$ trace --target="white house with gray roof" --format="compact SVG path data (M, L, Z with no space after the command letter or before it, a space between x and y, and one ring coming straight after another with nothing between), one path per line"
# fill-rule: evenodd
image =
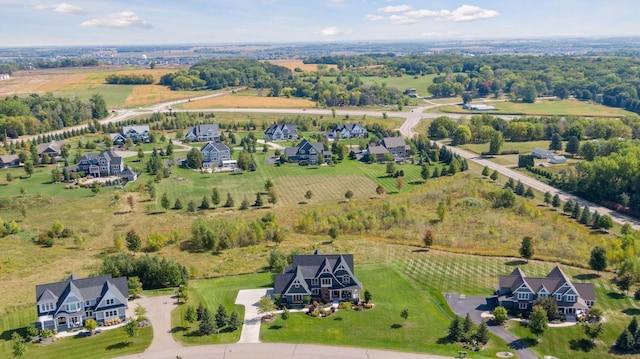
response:
M218 124L202 124L204 125L199 125L188 128L185 135L185 138L193 142L202 142L209 141L216 142L220 141L221 136Z
M362 124L358 123L350 123L336 126L332 129L324 134L326 138L333 139L365 138L367 134L367 130Z
M130 139L135 143L140 142L149 142L150 133L150 129L148 125L141 125L137 126L124 126L121 133L109 134L114 143L123 143Z
M281 123L283 124L273 124L265 131L264 136L264 140L268 141L294 140L298 138L298 129L296 124L289 123L287 124Z
M104 325L105 321L115 319L125 320L129 294L126 277L114 278L110 274L94 277L82 278L72 275L64 281L53 283L36 285L36 302L38 321L41 329L56 330L60 331L83 327L85 320L90 318L95 319L98 325Z
M518 267L509 275L503 276L499 276L499 284L497 291L499 304L507 309L523 310L530 311L535 300L544 297L554 298L557 303L560 314L578 314L585 311L595 305L596 299L594 285L591 283L573 283L557 265L545 278L535 278L526 276L522 270Z
M229 147L223 143L219 142L207 142L200 150L203 155L203 168L210 168L214 165L221 168L223 161L227 161L231 160L231 152Z

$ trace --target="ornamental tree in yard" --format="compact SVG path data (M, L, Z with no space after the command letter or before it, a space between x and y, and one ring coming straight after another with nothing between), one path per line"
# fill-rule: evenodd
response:
M547 314L543 307L538 306L534 306L533 311L530 315L529 320L529 325L528 325L530 332L536 336L536 338L543 334L548 328L547 318Z
M503 307L500 306L495 308L493 314L497 324L501 325L508 319L508 315L507 310Z

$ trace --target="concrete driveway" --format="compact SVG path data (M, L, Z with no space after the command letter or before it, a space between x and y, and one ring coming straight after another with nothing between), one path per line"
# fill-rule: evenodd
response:
M241 336L238 343L260 343L260 334L261 316L258 312L257 302L264 296L273 291L274 290L271 288L263 289L240 290L236 299L236 304L245 306L245 313Z
M454 313L465 318L468 312L473 321L478 324L482 322L481 313L487 311L492 311L497 305L497 299L493 297L471 296L471 297L454 293L445 293L445 297L450 307ZM525 342L513 335L501 326L489 325L488 327L491 332L507 342L509 346L516 351L521 359L535 359L538 357L526 346Z
M170 351L174 352L182 348L172 337L171 313L177 306L176 300L170 295L154 297L136 299L129 302L129 312L127 314L128 317L134 316L135 307L140 304L147 309L147 317L151 324L153 331L153 340L149 348L144 352L153 358L154 353L160 353Z

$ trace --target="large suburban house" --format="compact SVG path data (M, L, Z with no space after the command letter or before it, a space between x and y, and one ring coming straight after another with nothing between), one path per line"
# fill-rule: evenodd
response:
M362 290L362 283L354 276L353 254L341 254L323 255L317 251L312 255L294 255L292 264L286 267L282 274L277 274L275 280L274 295L280 296L281 303L287 305L300 305L305 304L305 297L309 297L313 300L319 300L324 302L341 301L358 301Z
M289 147L285 148L284 153L287 157L288 161L292 162L303 163L305 162L311 165L316 165L331 161L332 152L325 150L324 144L321 142L311 142L304 138L296 147ZM322 162L318 161L321 155Z
M375 158L376 162L380 162L384 160L388 153L390 154L394 161L403 161L409 157L410 153L410 146L407 145L403 137L385 137L376 144L369 144L368 151L369 155Z
M20 167L20 161L18 155L12 154L8 154L6 155L0 155L0 168Z
M65 142L61 141L52 141L49 143L43 143L38 145L37 154L41 157L45 154L52 158L59 158L62 154L62 148Z
M227 161L231 160L231 152L228 146L223 143L219 142L207 142L200 150L203 155L203 168L209 168L213 166L222 167L223 161Z
M79 157L77 165L68 167L68 170L74 172L81 172L94 177L101 177L116 176L127 181L135 181L137 178L137 173L129 167L124 166L123 158L118 156L113 151L104 151L98 154L92 153Z
M264 140L267 141L293 140L297 139L298 133L297 125L289 123L290 124L273 124L265 131L264 136Z
M594 285L591 283L573 283L569 279L557 265L545 278L537 278L527 277L521 269L517 268L509 275L503 276L499 276L499 286L497 290L499 305L509 309L522 310L531 311L534 300L544 297L549 297L555 299L558 305L559 313L572 315L581 314L594 305L596 301Z
M366 137L367 131L362 124L358 123L349 123L351 124L346 124L335 126L332 130L325 132L325 137L332 139L362 138Z
M148 142L150 134L150 129L148 125L142 125L138 126L124 126L122 132L114 134L109 134L114 143L123 143L130 139L133 142Z
M208 141L216 142L220 141L221 136L218 124L202 124L204 125L199 125L188 128L186 133L184 137L190 141L195 142L210 142Z
M109 274L100 276L81 279L73 275L61 282L38 285L36 287L36 302L38 319L41 329L45 329L62 331L82 327L85 320L90 318L95 319L98 325L104 325L106 320L115 319L125 320L129 294L126 277L114 278Z

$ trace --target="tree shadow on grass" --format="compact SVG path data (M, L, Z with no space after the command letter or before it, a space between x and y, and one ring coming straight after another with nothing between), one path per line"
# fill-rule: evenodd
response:
M332 320L336 321L341 321L344 319L341 317L337 317Z
M394 324L393 324L389 327L392 329L399 329L403 327L403 325L401 324L396 323Z
M611 292L607 293L607 296L612 299L624 299L626 296L623 294L615 292Z
M525 338L521 338L511 342L509 345L512 348L516 350L524 349L534 347L538 345L538 342L536 338L532 338L529 337Z
M579 280L591 280L596 279L600 277L600 275L592 273L588 274L580 274L573 276L574 279Z
M107 350L114 350L123 349L130 346L131 344L131 342L118 342L120 343L112 344L110 345L105 348Z
M528 262L524 260L514 260L506 262L505 261L505 265L510 266L518 266L527 264Z
M633 316L640 315L640 309L636 308L628 308L623 310L622 309L622 313L626 314L627 315Z
M267 328L270 330L278 330L284 327L281 325L272 325Z
M595 348L595 344L590 340L583 338L581 339L573 339L569 342L571 350L578 351L589 352L593 349Z
M420 185L424 183L424 181L412 181L410 182L409 183L409 184L414 185Z
M428 252L429 250L430 249L426 249L422 248L424 249L415 249L411 251L414 253L419 253Z
M444 344L451 344L452 342L448 336L443 337L439 338L438 339L436 343L439 344L443 345Z
M188 330L190 328L180 326L176 326L171 329L171 333L178 333L183 332Z

